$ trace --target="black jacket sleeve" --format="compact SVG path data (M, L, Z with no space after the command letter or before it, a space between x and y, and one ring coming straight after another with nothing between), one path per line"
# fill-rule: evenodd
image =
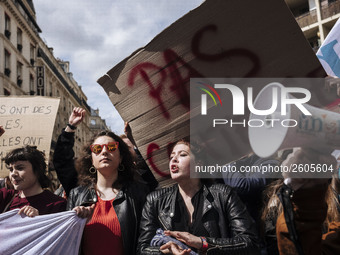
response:
M221 201L225 201L224 206L222 204L221 206L224 212L225 218L228 219L229 224L228 225L231 237L227 238L206 237L209 247L207 254L236 254L240 255L245 254L259 254L259 240L254 221L250 216L246 208L243 204L240 199L237 195L235 191L231 190L230 192L225 192L226 200L221 199Z
M156 200L155 202L153 194L149 194L147 197L146 202L143 209L142 214L140 225L140 234L138 242L137 253L138 254L145 254L149 255L158 254L162 254L159 249L159 247L151 247L150 245L150 241L154 236L155 235L158 228L162 228L161 224L159 222L157 215L158 215L158 211L157 206L155 206Z
M69 132L65 132L64 129L61 134L58 138L54 153L53 159L53 163L59 180L62 185L63 186L67 196L69 196L70 191L77 186L78 176L77 172L75 168L74 159L74 153L73 149L74 143L74 133Z
M136 153L138 158L137 157L136 166L137 172L143 181L142 183L148 186L149 190L149 191L153 191L157 188L158 184L158 182L156 178L154 176L152 172L143 158L141 154L137 148L134 149Z

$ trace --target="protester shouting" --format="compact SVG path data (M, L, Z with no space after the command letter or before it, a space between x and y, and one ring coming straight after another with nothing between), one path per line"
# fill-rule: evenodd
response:
M143 210L140 227L140 235L138 243L138 254L194 254L191 252L198 252L202 254L258 254L258 239L255 224L248 213L245 207L236 194L229 186L221 184L210 184L205 179L190 178L190 164L200 163L195 157L204 152L198 145L181 140L176 143L171 152L169 165L171 177L177 184L171 187L152 192L148 196ZM163 238L159 235L164 231ZM170 236L173 241L169 241Z
M9 152L3 160L4 160L10 172L9 176L10 180L14 187L14 190L4 188L0 190L0 212L2 213L14 209L21 208L19 213L23 213L30 217L40 215L60 212L66 210L66 200L55 195L51 192L43 189L50 186L51 182L49 178L45 174L47 166L45 162L45 154L32 146L27 146L15 149Z

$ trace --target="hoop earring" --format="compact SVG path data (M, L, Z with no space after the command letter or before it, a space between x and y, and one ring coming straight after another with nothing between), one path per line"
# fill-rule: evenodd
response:
M123 172L125 170L125 166L123 164L119 164L118 169L118 171Z
M97 171L97 169L93 166L91 166L89 170L90 174L95 174Z

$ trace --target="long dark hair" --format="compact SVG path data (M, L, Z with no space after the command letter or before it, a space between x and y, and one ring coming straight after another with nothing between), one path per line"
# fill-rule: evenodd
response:
M92 154L90 146L97 138L102 136L106 136L110 137L120 143L118 148L122 159L121 165L125 166L123 171L118 171L118 177L112 187L118 187L128 182L133 181L133 160L130 152L128 147L122 139L114 133L108 130L104 130L94 135L90 140L87 145L83 146L82 155L77 161L76 167L79 174L79 185L95 185L97 181L97 174L92 174L88 171L92 166Z
M51 181L46 175L46 171L47 165L45 161L45 153L41 151L38 150L36 146L26 146L24 147L15 149L9 152L3 160L4 160L7 165L14 163L18 161L28 161L32 164L33 172L36 176L41 187L43 188L47 188L51 186Z

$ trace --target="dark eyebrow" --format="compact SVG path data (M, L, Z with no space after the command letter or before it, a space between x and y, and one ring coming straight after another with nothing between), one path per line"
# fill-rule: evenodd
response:
M26 165L23 163L17 163L19 164L14 163L14 165L12 162L12 167L14 166L17 167L21 167Z

